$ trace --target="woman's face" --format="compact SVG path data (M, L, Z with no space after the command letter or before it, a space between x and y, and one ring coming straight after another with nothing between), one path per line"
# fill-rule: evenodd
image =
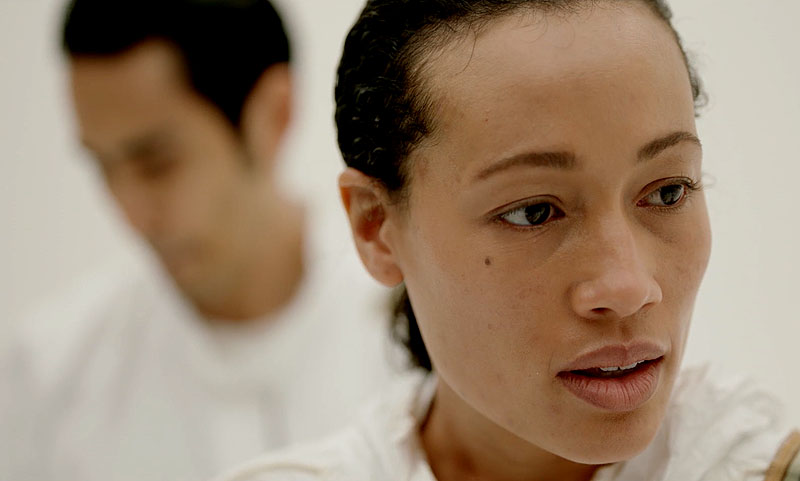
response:
M426 57L422 70L422 84L434 100L435 133L412 152L408 204L390 208L385 236L406 284L426 344L442 384L467 409L531 444L575 462L598 464L630 458L649 444L662 419L680 364L695 299L709 257L710 234L704 197L699 188L702 152L696 136L692 93L682 55L669 29L644 6L633 2L624 6L598 6L565 16L518 14L491 22L479 34L452 42Z

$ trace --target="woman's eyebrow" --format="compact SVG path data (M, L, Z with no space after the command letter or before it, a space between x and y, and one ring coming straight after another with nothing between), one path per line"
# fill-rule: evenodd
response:
M475 181L483 180L501 171L524 165L534 167L547 167L567 170L575 168L576 162L575 154L568 152L525 152L501 160L480 171L475 177Z
M483 169L475 176L474 181L483 180L499 172L520 166L545 167L566 170L574 169L577 164L575 153L564 151L556 152L528 152L517 154L501 160ZM638 162L643 162L654 158L665 150L683 142L691 142L702 148L701 142L696 135L685 131L677 131L663 137L653 140L640 149L637 156Z
M702 148L702 144L698 137L690 132L682 131L677 131L668 135L652 141L640 149L638 153L638 161L643 162L652 159L665 150L683 142L691 142Z

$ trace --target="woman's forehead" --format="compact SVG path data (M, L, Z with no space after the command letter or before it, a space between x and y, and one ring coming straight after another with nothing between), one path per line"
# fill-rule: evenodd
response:
M585 7L565 12L560 10L552 12L520 8L514 12L446 36L450 42L429 42L437 46L422 57L423 77L431 79L437 76L449 78L482 74L488 72L496 74L510 68L518 70L531 65L541 77L569 75L573 71L614 68L616 63L625 63L632 58L644 58L656 52L670 51L683 61L676 38L668 25L640 1L621 4L587 2Z
M426 59L421 88L429 90L434 106L432 119L436 148L454 148L487 158L513 153L518 143L536 149L570 148L593 137L612 137L624 143L623 132L637 148L665 132L694 131L694 103L687 69L680 48L668 26L648 9L632 1L629 7L596 7L568 16L517 15L500 19L484 28L477 37L456 41Z

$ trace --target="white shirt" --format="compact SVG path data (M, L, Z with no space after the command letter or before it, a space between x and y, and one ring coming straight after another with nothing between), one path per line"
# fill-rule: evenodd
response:
M645 451L629 461L597 470L594 481L760 481L789 431L781 425L778 405L772 398L744 380L719 381L718 375L711 376L706 368L685 371L677 382L668 412L657 436ZM435 377L424 378L418 374L403 380L387 395L371 406L359 422L338 434L322 441L263 456L221 477L222 481L436 481L419 442L419 425L430 407L435 387Z
M80 282L72 291L22 322L9 350L0 356L0 481L121 481L204 480L267 450L327 434L350 423L359 406L389 379L391 369L387 357L386 301L350 252L330 252L322 259L315 248L307 262L310 267L296 296L283 311L263 321L237 327L211 327L182 300L170 281L155 269L113 270Z

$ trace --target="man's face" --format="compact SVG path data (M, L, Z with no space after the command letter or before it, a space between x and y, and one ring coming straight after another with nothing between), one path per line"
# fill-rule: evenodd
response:
M151 41L115 56L72 58L71 65L72 92L82 141L94 156L110 191L133 228L150 244L180 288L192 298L203 297L232 283L254 245L254 227L263 196L263 186L270 174L251 161L237 132L223 114L191 88L176 50L165 42Z

